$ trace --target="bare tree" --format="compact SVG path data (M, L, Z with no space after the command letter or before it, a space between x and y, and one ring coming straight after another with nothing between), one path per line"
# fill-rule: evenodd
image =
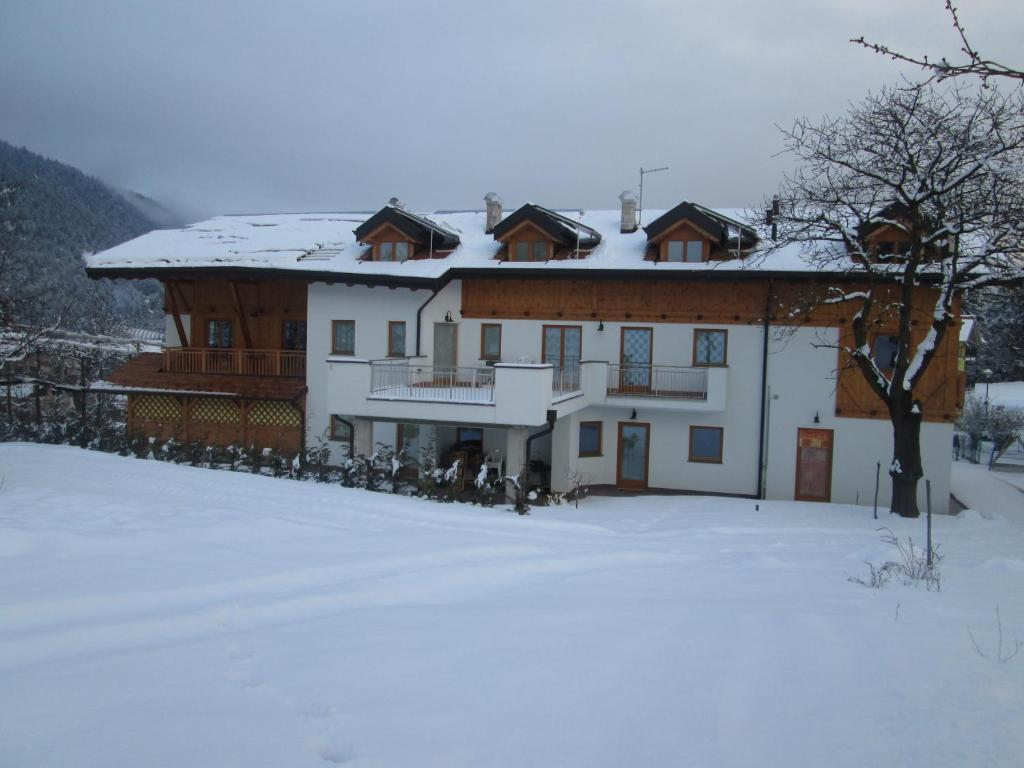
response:
M894 60L919 66L929 72L931 78L942 80L947 78L972 75L980 77L985 85L992 78L1006 78L1024 81L1024 70L1013 68L985 58L979 52L969 41L965 28L962 23L956 5L950 0L946 0L945 7L951 18L952 25L960 40L960 53L966 56L966 60L958 63L950 63L944 55L936 61L931 59L926 55L912 56L896 51L885 45L867 41L863 36L850 40L855 43L875 52L888 56Z
M894 432L891 509L904 516L917 516L917 484L923 475L919 433L924 414L917 388L955 317L955 297L965 289L1022 281L1022 242L1024 235L1024 115L1019 96L1005 97L993 89L978 92L923 84L884 90L851 107L845 116L813 122L805 117L783 132L786 148L798 161L798 169L786 177L780 190L781 214L774 219L779 233L768 251L799 244L807 259L825 273L846 272L859 284L856 289L832 287L826 301L853 307L853 344L842 348L844 360L857 368L888 411ZM881 360L873 346L875 333L894 325L898 345ZM927 330L922 339L913 326L923 309Z

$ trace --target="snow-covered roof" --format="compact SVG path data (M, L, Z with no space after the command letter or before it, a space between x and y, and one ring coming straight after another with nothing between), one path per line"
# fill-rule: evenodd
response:
M364 213L265 214L220 216L179 229L157 230L107 250L86 257L86 266L94 276L123 274L138 270L151 274L194 269L243 270L267 270L342 276L353 278L403 278L422 281L438 280L450 270L498 269L505 274L520 271L629 271L658 273L673 272L737 272L760 271L799 272L816 271L798 246L787 247L762 258L756 254L745 259L696 263L669 263L643 260L648 241L642 228L632 233L620 233L620 210L584 211L582 222L601 236L600 244L585 258L542 262L504 262L494 259L502 245L485 232L486 218L484 211L444 212L417 214L458 235L461 244L446 257L393 262L361 260L365 250L352 231L374 214ZM733 220L744 220L744 211L724 209L714 212ZM644 210L644 219L651 222L665 211ZM579 211L564 211L566 217L580 222Z

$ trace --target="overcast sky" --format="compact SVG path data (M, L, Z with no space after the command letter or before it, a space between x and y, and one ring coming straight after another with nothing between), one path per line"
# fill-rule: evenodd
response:
M0 0L0 137L200 216L231 212L376 209L395 194L417 210L481 207L484 192L499 192L510 206L529 200L556 207L615 208L620 190L637 187L638 167L671 166L645 181L645 206L668 206L684 198L720 206L746 206L772 190L786 165L775 124L832 112L907 71L846 41L861 34L919 53L955 54L957 43L939 0L745 0L574 2L520 0L507 2L289 0L232 2ZM1024 35L1020 0L963 0L962 16L983 54L1021 64L1018 42Z

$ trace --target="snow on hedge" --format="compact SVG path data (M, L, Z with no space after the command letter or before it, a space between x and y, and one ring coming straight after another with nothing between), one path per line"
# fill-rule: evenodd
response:
M896 583L875 591L846 580L891 556L866 508L698 497L587 498L579 507L537 508L526 518L498 509L432 503L381 494L124 458L65 447L5 444L0 449L0 759L4 766L486 766L1015 765L1024 751L1024 655L1004 665L975 653L967 628L984 650L996 642L995 607L1008 638L1024 635L1024 528L1006 522L1007 509L935 519L943 553L941 593ZM885 517L880 522L920 542L925 522Z

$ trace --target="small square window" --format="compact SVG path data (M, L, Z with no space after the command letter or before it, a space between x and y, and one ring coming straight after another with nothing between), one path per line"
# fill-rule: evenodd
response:
M395 253L395 260L401 262L408 260L410 251L409 242L397 242L394 247Z
M331 440L351 443L352 439L352 431L351 424L337 415L331 415L330 434Z
M354 355L355 351L355 321L349 320L335 320L332 324L332 353L339 355Z
M378 245L379 259L382 261L394 261L394 244L391 242L383 242Z
M406 354L406 325L404 321L388 321L388 357L404 357Z
M528 261L530 253L530 243L527 241L518 241L515 245L515 261Z
M589 422L580 422L579 427L579 446L578 455L581 457L590 457L602 455L602 422L596 421Z
M721 463L723 452L723 429L719 427L690 426L689 461L693 462L714 463Z
M548 249L548 244L544 241L533 241L532 245L533 253L533 261L544 261L547 259Z
M667 262L682 262L683 258L685 245L684 241L669 241L667 245Z
M688 262L699 262L703 261L703 241L699 240L686 241L686 256L685 260Z
M501 354L501 324L483 324L481 327L481 359L486 360L500 360Z
M873 353L873 357L879 369L886 372L890 372L895 368L896 360L899 350L899 337L894 335L880 335L875 338Z
M697 329L694 333L694 343L693 366L726 366L727 340L727 331L719 330Z

